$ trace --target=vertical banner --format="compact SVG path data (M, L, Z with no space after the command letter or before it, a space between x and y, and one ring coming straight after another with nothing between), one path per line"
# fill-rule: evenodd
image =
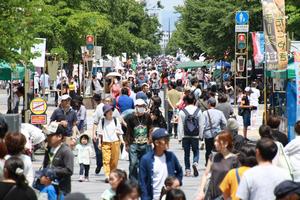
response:
M46 45L46 39L44 38L35 38L40 41L40 43L34 44L32 48L31 47L31 52L34 54L36 54L34 58L30 60L35 67L39 67L43 68L45 64Z
M263 14L264 29L265 37L265 45L266 55L265 55L267 67L268 70L279 69L286 69L288 62L287 48L286 35L286 31L285 8L285 0L262 0Z
M294 56L295 62L294 61L295 67L296 83L296 88L297 100L296 104L297 110L297 120L299 120L300 118L300 52L294 52Z
M264 37L264 33L262 32L253 32L251 33L252 35L253 53L254 63L255 61L255 66L258 66L263 63L264 59L265 44Z

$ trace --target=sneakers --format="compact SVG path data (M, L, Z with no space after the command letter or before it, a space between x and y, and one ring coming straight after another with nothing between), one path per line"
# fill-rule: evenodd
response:
M85 177L81 176L80 175L79 182L83 182L84 180L84 178Z
M100 167L96 167L95 172L95 174L99 174L101 170L101 168Z
M198 177L199 173L197 168L198 166L198 164L197 163L193 163L192 167L193 169L193 173L195 177Z
M185 172L185 176L190 177L191 175L191 170L187 169Z
M89 182L89 178L87 176L84 180L85 182Z
M109 183L109 179L107 177L105 180L105 183Z

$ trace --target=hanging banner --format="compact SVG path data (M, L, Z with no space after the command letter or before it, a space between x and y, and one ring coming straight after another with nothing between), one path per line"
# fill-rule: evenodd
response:
M294 52L294 56L295 62L294 61L295 69L296 81L297 101L296 105L297 109L297 120L299 120L300 118L300 52Z
M288 59L287 51L286 32L285 7L285 0L262 0L263 14L264 29L265 37L265 54L267 68L268 70L281 69L287 69Z
M253 53L254 63L255 61L255 66L258 66L263 63L264 59L265 43L264 38L264 33L262 32L253 32L251 33L252 35Z
M31 53L36 54L34 58L30 60L35 67L41 67L42 69L45 65L45 61L46 47L46 39L44 38L35 38L41 42L34 45L31 49Z

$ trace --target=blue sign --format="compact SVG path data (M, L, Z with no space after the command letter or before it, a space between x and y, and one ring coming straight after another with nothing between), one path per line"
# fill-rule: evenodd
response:
M235 18L237 26L238 25L245 25L249 23L249 15L248 11L240 11L236 12L236 18Z

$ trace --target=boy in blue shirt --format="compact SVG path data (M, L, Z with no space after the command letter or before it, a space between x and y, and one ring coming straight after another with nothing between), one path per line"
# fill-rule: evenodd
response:
M58 193L53 184L53 182L55 179L55 174L53 170L49 168L45 168L42 172L40 179L41 189L40 187L40 192L42 193L46 193L48 197L48 200L57 200L57 197ZM61 200L64 198L60 198Z

